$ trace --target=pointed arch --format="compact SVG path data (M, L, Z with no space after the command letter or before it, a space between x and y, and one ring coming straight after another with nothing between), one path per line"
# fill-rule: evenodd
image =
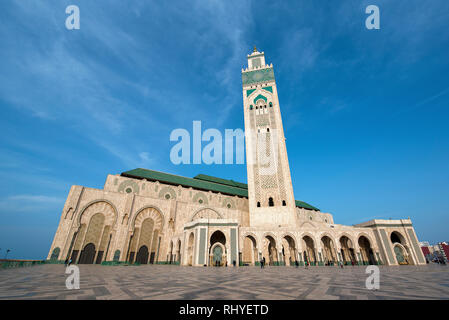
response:
M209 207L204 207L195 211L191 217L189 221L194 221L194 220L203 218L210 219L223 219L223 217L216 209Z
M132 219L132 222L128 225L130 225L131 230L136 228L137 227L141 226L141 225L145 219L150 218L154 221L155 230L156 229L162 230L164 225L164 216L161 210L158 208L154 206L146 206L137 211L137 212Z

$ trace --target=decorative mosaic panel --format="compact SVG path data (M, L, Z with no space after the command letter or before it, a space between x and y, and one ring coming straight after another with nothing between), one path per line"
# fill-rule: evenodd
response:
M247 90L247 97L248 97L257 89L249 89L251 90Z
M393 263L395 262L394 260L392 251L390 246L390 242L386 234L386 233L385 229L380 229L380 232L385 249L387 253L388 259L391 262L389 263Z
M268 114L262 114L264 115L260 115L256 118L257 122L257 126L267 126L269 125L269 121Z
M276 175L269 175L271 176L263 175L265 176L261 176L261 186L263 189L267 189L276 188L277 186L276 180Z
M126 180L121 183L120 184L118 188L118 192L127 192L128 189L131 189L131 192L137 193L139 192L139 188L138 184L134 181L130 180Z
M422 252L415 236L412 229L407 229L407 231L412 242L413 247L420 263L425 263L425 261L423 257L424 256L419 253Z
M205 194L201 192L197 192L192 199L192 202L204 205L208 204L208 200Z
M104 229L102 238L100 244L99 249L100 251L104 251L106 250L109 239L110 233L110 226L106 226Z
M159 195L159 198L168 200L171 199L176 199L176 193L173 188L169 187L163 187L160 191L158 197Z
M145 245L149 248L152 238L154 225L154 221L150 218L146 218L142 224L138 248L139 248L143 245Z
M103 214L102 213L98 213L93 216L92 217L90 221L85 239L84 244L93 243L97 245L102 232L105 218Z
M257 83L271 81L275 80L274 76L274 72L272 68L266 68L268 69L257 70L249 72L246 72L242 73L242 81L243 85L255 84Z

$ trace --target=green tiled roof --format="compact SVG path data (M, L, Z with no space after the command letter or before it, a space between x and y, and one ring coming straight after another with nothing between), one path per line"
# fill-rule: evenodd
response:
M229 180L215 177L202 174L198 174L200 175L195 176L194 179L198 179L227 185L241 188L246 189L248 188L247 184L242 183L233 181L234 180Z
M202 179L189 178L180 176L146 169L139 168L133 170L127 171L121 174L122 176L139 179L145 179L153 181L159 181L163 183L174 185L181 185L186 187L190 187L201 190L218 192L229 195L235 195L248 198L248 193L247 188L243 188L229 185L230 184L225 184ZM223 180L225 179L214 178L217 180Z
M217 192L224 194L235 196L235 195L248 198L248 188L247 184L242 183L231 180L219 178L202 174L197 175L193 178L189 178L157 171L146 169L139 168L121 173L121 176L137 179L146 179L150 181L159 181L163 183L174 185L181 185L185 187L190 187L201 190ZM302 201L295 200L296 207L319 211L320 210Z
M306 209L319 211L321 210L305 202L297 200L295 200L295 203L296 207L304 208Z

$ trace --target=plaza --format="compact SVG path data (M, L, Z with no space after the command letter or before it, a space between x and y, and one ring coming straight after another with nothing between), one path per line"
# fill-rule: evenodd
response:
M262 270L258 267L195 267L168 265L114 266L88 265L79 265L80 273L80 289L68 290L65 285L66 277L65 266L60 264L47 264L38 266L0 270L0 299L84 300L89 299L108 300L112 299L186 300L301 300L306 299L345 300L449 299L449 267L445 265L409 266L380 266L380 290L368 290L365 286L365 281L369 275L365 273L366 266L347 266L343 269L336 267L299 267L266 267Z

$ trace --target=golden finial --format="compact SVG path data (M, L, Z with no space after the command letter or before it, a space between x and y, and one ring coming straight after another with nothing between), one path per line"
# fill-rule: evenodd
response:
M255 45L254 47L254 51L252 52L257 52L257 49Z

